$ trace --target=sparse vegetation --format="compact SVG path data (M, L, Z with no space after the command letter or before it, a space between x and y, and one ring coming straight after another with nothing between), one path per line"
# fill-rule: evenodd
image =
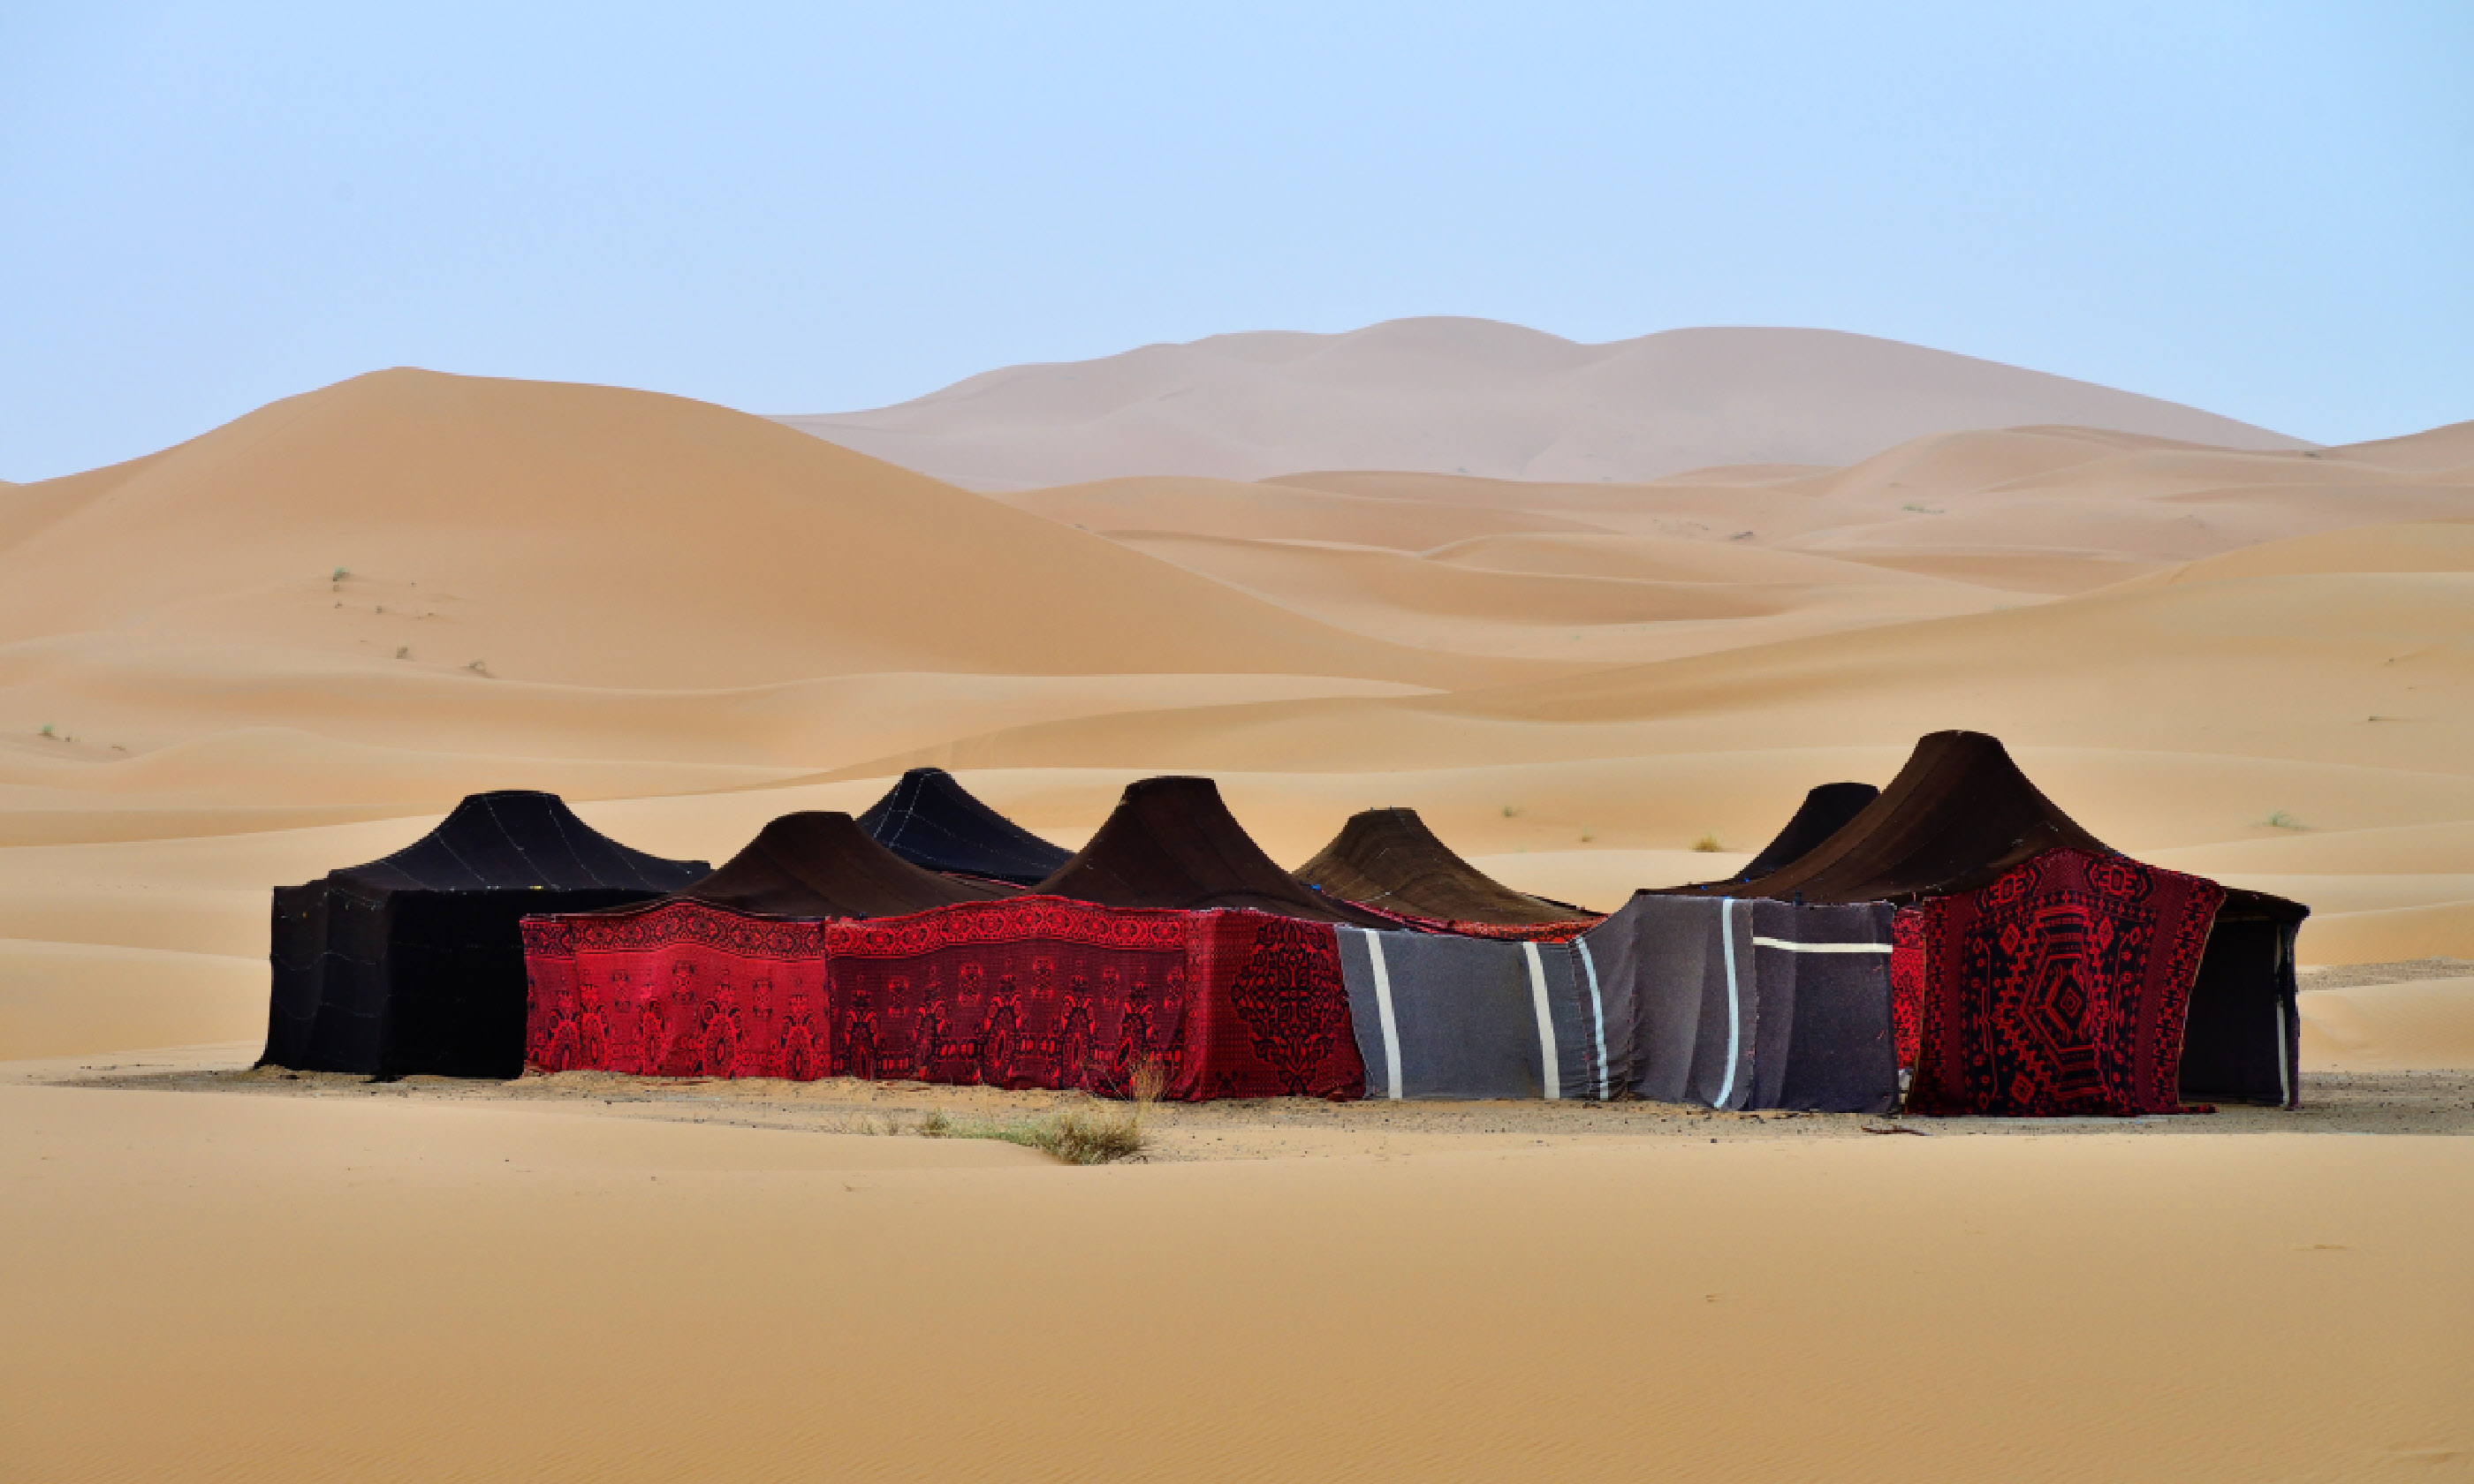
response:
M400 660L411 658L411 653L408 646L398 646L395 658Z
M1039 1150L1068 1164L1099 1164L1130 1158L1143 1150L1148 1140L1142 1126L1145 1112L1157 1101L1166 1086L1166 1068L1153 1059L1137 1062L1129 1076L1129 1101L1123 1103L1093 1102L1070 1106L1037 1118L1000 1124L956 1119L941 1110L930 1111L915 1127L924 1137L995 1139Z
M1502 816L1508 819L1518 817L1522 812L1522 806L1507 803L1500 806Z
M50 723L43 723L38 729L38 735L48 739L56 739L55 725Z
M2263 826L2293 831L2303 831L2309 827L2283 810L2274 810L2257 823Z
M350 577L351 573L346 567L339 565L332 569L331 582L338 584Z
M1579 837L1581 843L1589 843L1594 839L1593 830L1585 825L1581 830Z
M1904 503L1900 508L1906 512L1930 515L1937 515L1945 513L1928 507L1921 503Z
M472 672L486 678L491 675L485 661L476 659L470 662L467 667Z
M1723 851L1725 848L1714 833L1704 833L1692 845L1690 849L1696 852L1712 853Z

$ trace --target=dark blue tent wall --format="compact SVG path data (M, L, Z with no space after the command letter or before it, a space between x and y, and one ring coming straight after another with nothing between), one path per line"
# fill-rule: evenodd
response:
M595 910L665 896L707 874L703 862L667 860L631 850L593 831L554 794L502 791L469 797L429 835L393 855L274 894L271 941L272 988L268 1041L259 1065L379 1076L429 1074L506 1078L521 1071L526 980L518 923L525 915Z

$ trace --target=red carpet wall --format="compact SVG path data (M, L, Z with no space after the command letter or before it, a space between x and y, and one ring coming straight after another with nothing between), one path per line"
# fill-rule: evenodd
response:
M1934 898L1922 907L1922 981L1917 993L1917 1051L1906 1106L1910 1113L2024 1116L2169 1113L2181 1111L2177 1081L2190 992L2224 889L2210 881L2074 848L2045 851L1977 891Z
M673 901L631 913L539 919L524 923L530 987L527 1059L547 1070L597 1069L667 1075L808 1077L837 1075L1124 1094L1146 1060L1162 1068L1168 1098L1362 1095L1364 1082L1331 926L1247 911L1199 912L1107 908L1053 898L1025 897L868 921L791 922L751 918L694 902Z

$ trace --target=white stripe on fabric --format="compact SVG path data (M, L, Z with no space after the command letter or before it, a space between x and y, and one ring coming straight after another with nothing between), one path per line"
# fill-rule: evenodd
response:
M1603 1001L1592 957L1585 940L1575 939L1574 944L1586 970L1594 1017L1597 1064L1598 1100L1603 1102L1611 1099L1610 1077L1607 1056Z
M1373 930L1361 929L1369 952L1383 1045L1389 1100L1404 1099L1401 1052L1395 1014L1388 974L1388 969L1378 934Z
M1893 951L1892 945L1884 944L1802 944L1759 936L1752 938L1754 945L1795 952L1815 953L1869 953L1887 954Z
M1740 1045L1741 1023L1736 961L1732 933L1732 920L1737 900L1725 898L1722 901L1722 942L1728 992L1729 1030L1726 1069L1721 1090L1711 1106L1723 1110L1732 1095Z
M1542 1096L1548 1100L1560 1099L1560 1068L1557 1043L1541 956L1536 942L1523 942L1523 946L1538 1023L1542 1062Z
M2279 1076L2280 1107L2291 1106L2292 1100L2288 1063L2288 1041L2285 1010L2280 997L2275 1004L2275 1059Z

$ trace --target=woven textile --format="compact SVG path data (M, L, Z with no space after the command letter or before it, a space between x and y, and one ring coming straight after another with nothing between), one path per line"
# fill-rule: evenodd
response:
M1925 967L1925 915L1922 908L1898 908L1894 922L1893 950L1890 962L1898 1065L1910 1069L1915 1064L1920 1034L1920 999L1923 990Z
M1924 973L1919 1001L1919 1048L1907 1108L1926 1113L2029 1116L2179 1113L2178 1075L2188 997L2223 889L2212 882L2068 847L2040 854L1979 890L1932 900L1924 909Z
M1161 1067L1167 1097L1357 1096L1363 1084L1331 928L1258 914L1111 909L1051 898L1024 897L878 920L804 922L754 918L691 901L670 901L634 913L536 920L524 924L534 992L526 1044L531 1061L548 1070L592 1068L662 1075L816 1077L830 1075L1126 1094L1146 1061Z
M1898 1091L1889 979L1891 910L1881 904L1798 906L1782 902L1641 893L1573 945L1585 987L1605 1011L1611 1080L1615 1089L1645 1099L1730 1110L1767 1108L1872 1113L1894 1107Z
M1520 924L1499 924L1464 920L1419 917L1360 901L1350 902L1357 908L1407 931L1515 943L1567 944L1599 923L1604 919L1592 916Z
M823 922L759 919L691 899L672 899L627 913L530 918L521 926L529 981L524 1060L546 1070L603 1070L643 1075L812 1079L827 1074L827 968Z
M1606 1071L1607 1029L1602 1000L1582 977L1573 949L1564 945L1343 928L1340 932L1342 962L1370 1099L1606 1099L1622 1089Z

